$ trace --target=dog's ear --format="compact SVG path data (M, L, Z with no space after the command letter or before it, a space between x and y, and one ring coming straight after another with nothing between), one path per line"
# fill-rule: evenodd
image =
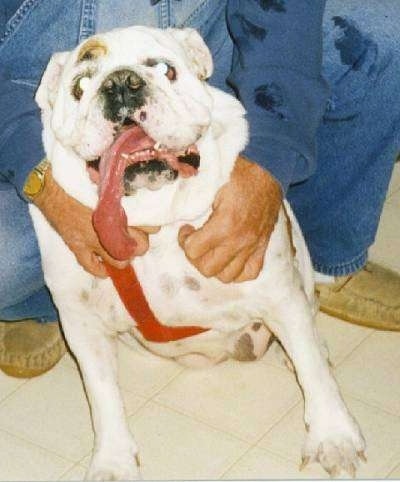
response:
M43 75L38 89L35 96L36 102L43 111L48 110L53 108L54 102L56 97L63 68L68 56L68 52L60 52L53 54Z
M178 29L170 28L168 30L176 40L180 43L184 50L186 55L190 62L199 79L204 80L210 77L213 71L213 63L211 53L200 34L194 29L190 28Z

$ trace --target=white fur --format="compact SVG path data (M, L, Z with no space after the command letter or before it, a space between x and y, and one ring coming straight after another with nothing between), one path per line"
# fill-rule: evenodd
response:
M198 227L207 219L217 190L228 180L235 159L247 141L247 128L242 107L235 99L201 82L197 77L211 71L208 52L197 34L191 30L189 55L185 49L186 35L138 27L101 35L110 53L98 62L98 70L80 103L73 101L70 94L70 84L76 70L77 51L57 55L57 70L61 59L64 66L59 80L48 71L36 96L43 112L45 148L57 181L68 193L93 209L97 202L97 187L91 183L81 156L83 139L94 148L99 139L88 123L99 109L95 94L106 75L120 66L132 66L151 83L154 95L145 107L148 115L144 128L157 140L171 136L169 146L192 143L201 124L201 136L196 139L201 156L200 173L195 177L177 180L156 192L142 189L134 196L123 198L123 205L131 225L162 225L160 232L150 237L150 249L145 256L134 259L133 264L148 300L157 317L166 325L195 325L213 328L206 333L182 341L159 344L143 340L109 280L96 279L82 269L59 235L52 229L38 209L30 207L41 250L45 277L59 311L66 338L80 365L91 405L95 432L94 454L87 478L99 480L131 479L138 475L134 460L137 448L126 424L116 376L115 334L134 335L149 351L188 363L196 353L213 363L230 356L238 336L256 320L262 320L278 337L292 360L305 396L305 420L310 427L303 452L306 457L319 461L328 471L351 468L351 464L357 465L357 452L364 450L364 441L357 425L347 411L325 359L321 354L313 319L315 313L313 275L310 259L300 229L287 203L296 253L293 258L285 216L282 209L265 256L265 267L256 280L237 284L224 284L213 278L206 279L189 263L177 242L179 227L186 222ZM171 86L140 63L151 56L173 59L179 67L177 85ZM191 60L195 47L202 53L195 58L203 60L203 65L192 65ZM104 120L97 119L93 125L103 126L105 134L108 128ZM175 136L182 130L184 139ZM171 122L175 124L175 132L171 131Z

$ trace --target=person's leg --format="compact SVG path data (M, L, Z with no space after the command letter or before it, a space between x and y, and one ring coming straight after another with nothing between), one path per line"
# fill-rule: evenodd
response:
M0 369L13 376L28 377L43 373L57 362L66 350L59 330L57 313L44 282L39 251L27 204L19 198L15 190L9 185L0 182L0 344Z
M400 54L398 48L400 35L396 21L400 13L400 6L396 0L328 0L324 23L324 74L331 87L331 98L318 134L318 166L314 175L307 181L291 188L288 197L301 224L316 271L330 275L341 276L353 273L365 266L369 246L373 243L394 162L400 146L400 117L397 107L400 103ZM368 276L373 285L363 282L363 289L374 289L383 282L396 285L394 293L400 288L396 274L373 269L375 276ZM373 307L369 309L381 327L379 319L382 314ZM391 317L399 318L400 314L392 310ZM386 306L391 303L390 299L382 300ZM373 288L374 279L379 281ZM351 305L355 300L347 300Z

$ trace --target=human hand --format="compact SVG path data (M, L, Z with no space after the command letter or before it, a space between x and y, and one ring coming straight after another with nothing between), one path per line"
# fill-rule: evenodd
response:
M191 263L206 277L216 277L223 283L248 281L257 277L263 266L264 254L277 219L282 200L281 188L277 181L266 171L256 164L242 157L238 157L229 182L224 185L218 192L212 207L213 211L206 223L196 231L193 226L188 225L182 226L179 232L179 243Z
M93 211L68 195L55 181L52 176L50 167L46 172L46 177L43 191L36 197L34 201L50 223L56 230L73 253L80 264L86 271L100 278L106 278L108 275L103 261L121 269L127 266L130 260L120 261L113 259L102 246L93 227L92 218ZM135 255L143 255L149 248L148 234L157 232L160 228L142 227L138 228L128 227L129 235L134 238L137 244Z

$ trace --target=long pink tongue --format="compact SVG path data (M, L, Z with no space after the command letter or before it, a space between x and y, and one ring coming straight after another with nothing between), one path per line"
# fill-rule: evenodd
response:
M120 135L110 148L102 156L100 162L100 188L99 201L93 215L93 224L102 245L109 254L116 259L121 260L129 259L134 254L136 247L136 242L128 235L127 219L126 215L121 205L121 198L123 194L123 185L122 181L126 165L126 161L120 156L124 152L129 152L149 148L154 145L154 141L145 134L143 130L136 126L134 126Z

